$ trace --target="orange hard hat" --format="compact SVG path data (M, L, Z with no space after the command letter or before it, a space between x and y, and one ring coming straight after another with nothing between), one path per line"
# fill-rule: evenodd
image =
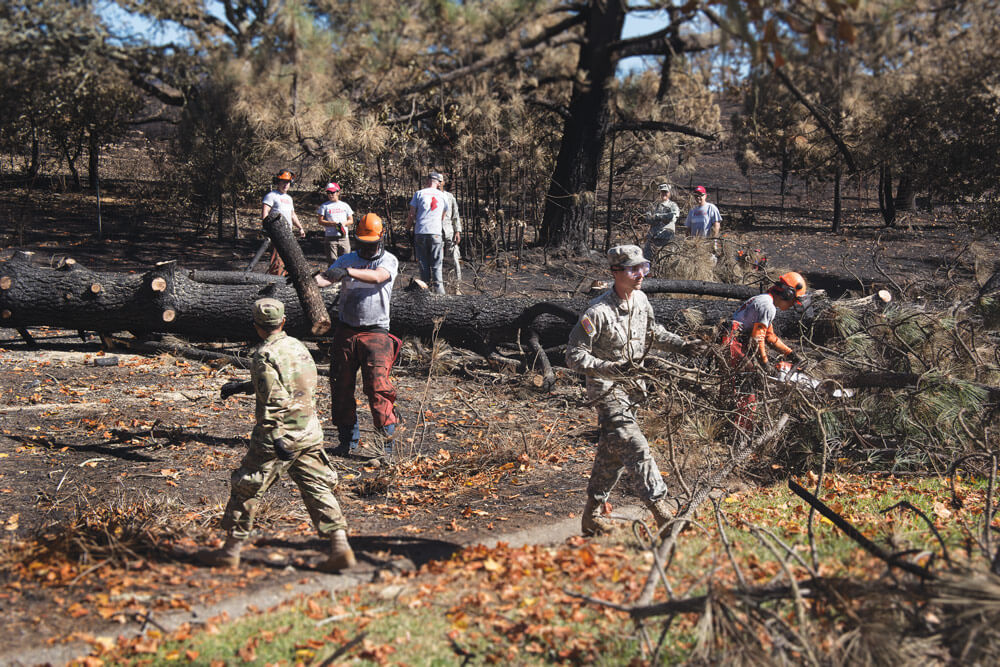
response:
M280 170L275 176L275 180L281 180L294 181L294 174L289 170Z
M792 271L784 274L779 277L778 282L783 283L793 289L795 297L800 297L804 295L807 289L806 282L802 275L797 272Z
M366 213L356 225L355 234L358 241L370 243L378 242L382 237L384 227L382 219L376 213Z

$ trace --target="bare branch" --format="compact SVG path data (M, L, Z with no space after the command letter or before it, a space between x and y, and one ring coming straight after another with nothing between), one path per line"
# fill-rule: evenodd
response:
M711 141L716 141L719 139L718 135L706 133L691 127L665 121L628 121L615 124L611 126L612 131L641 131L664 132L673 132L687 135Z

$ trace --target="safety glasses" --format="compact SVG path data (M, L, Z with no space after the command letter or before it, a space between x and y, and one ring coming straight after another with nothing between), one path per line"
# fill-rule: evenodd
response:
M632 278L644 277L650 273L651 268L649 262L644 262L637 265L625 267L613 267L617 270L621 270L627 275Z

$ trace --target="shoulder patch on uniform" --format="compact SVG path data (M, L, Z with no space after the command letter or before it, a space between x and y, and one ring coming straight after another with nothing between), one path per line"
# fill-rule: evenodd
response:
M583 329L588 335L592 335L595 331L595 327L592 321L588 315L584 315L581 319L580 323Z

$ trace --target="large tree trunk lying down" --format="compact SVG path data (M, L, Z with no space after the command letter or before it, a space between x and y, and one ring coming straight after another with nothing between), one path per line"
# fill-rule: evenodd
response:
M311 327L294 289L285 281L264 277L252 279L241 273L185 271L172 262L162 262L144 274L94 272L69 261L56 269L33 264L30 253L18 253L10 260L0 264L0 327L23 329L40 325L105 333L127 331L135 334L170 333L197 340L256 340L251 318L251 306L256 299L269 295L286 303L287 332L298 337L311 337ZM589 298L537 301L486 296L433 295L423 291L396 291L392 303L392 332L429 338L436 334L450 344L487 354L500 342L528 341L530 330L538 334L530 347L563 345L576 319L586 309ZM739 305L737 301L651 298L658 321L671 329L689 330L692 323L714 324L729 317ZM779 315L777 329L796 337L798 316L790 311ZM326 309L336 321L336 288L320 290Z

